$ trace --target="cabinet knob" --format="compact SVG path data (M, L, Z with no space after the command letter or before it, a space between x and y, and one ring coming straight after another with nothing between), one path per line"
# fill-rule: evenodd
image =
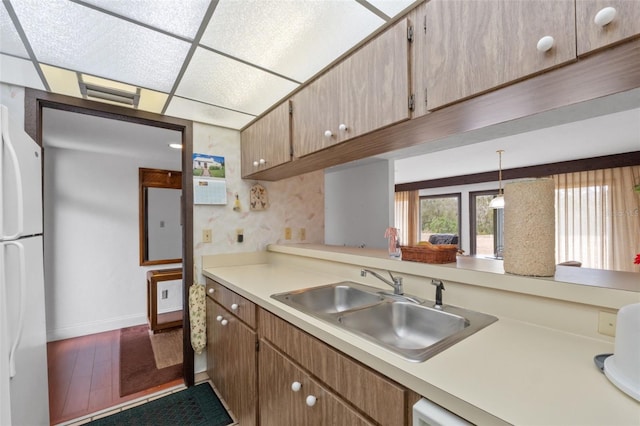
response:
M317 400L317 398L316 397L312 395L308 395L306 398L306 405L310 407L312 407L316 404Z
M324 137L327 138L327 139L332 137L333 136L333 132L332 134L331 130L326 130L324 133Z
M259 163L256 159L254 162L253 160L253 165L254 167L258 167Z
M266 160L262 158L260 159L259 160L259 164L262 165L266 164Z
M339 126L339 130L342 132L346 132L348 129L347 125L345 124L340 124Z
M208 290L209 294L213 294L215 291L215 289L213 288L209 288Z
M551 36L544 36L538 41L537 46L536 45L538 51L542 52L546 52L550 50L553 46L555 41L553 37Z
M617 10L613 7L606 7L602 9L595 15L594 22L597 25L603 27L605 26L614 20L617 14Z
M228 320L224 319L222 319L221 323L224 327L225 326L228 324Z
M219 315L216 317L216 321L220 322L223 318L221 315Z
M291 387L292 391L297 392L301 390L302 384L299 382L296 381L292 383Z
M235 310L234 311L238 309L239 305L235 303L231 305L231 310Z

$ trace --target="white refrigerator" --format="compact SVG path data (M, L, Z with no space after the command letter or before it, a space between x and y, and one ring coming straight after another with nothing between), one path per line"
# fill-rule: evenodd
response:
M42 229L42 149L25 133L21 124L11 120L10 111L0 104L1 130L2 137L0 148L0 425L28 426L49 425L49 409L46 340L46 328Z

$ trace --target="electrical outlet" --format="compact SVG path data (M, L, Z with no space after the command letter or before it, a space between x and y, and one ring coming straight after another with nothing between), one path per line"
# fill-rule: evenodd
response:
M212 239L212 233L211 229L203 229L202 234L202 239L203 243L211 243Z
M292 236L292 231L290 227L286 227L284 231L285 236L285 240L291 240Z
M617 314L608 312L600 311L599 314L598 333L606 335L613 337L615 337L616 324Z
M300 228L299 231L299 239L300 241L304 241L306 238L306 229L304 228Z

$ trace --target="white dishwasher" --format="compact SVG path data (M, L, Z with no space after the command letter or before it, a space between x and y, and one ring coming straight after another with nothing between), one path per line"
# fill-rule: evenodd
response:
M472 424L454 414L440 406L428 400L423 398L413 405L413 426L471 426Z

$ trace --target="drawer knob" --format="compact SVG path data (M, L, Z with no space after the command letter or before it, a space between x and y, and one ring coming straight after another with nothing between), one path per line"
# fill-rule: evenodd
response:
M316 396L310 395L306 397L306 405L310 407L312 407L316 404L317 400Z
M292 383L291 387L292 391L297 392L301 390L302 384L299 382L296 381Z
M225 326L228 324L228 320L224 319L222 319L221 323L224 327Z
M538 41L537 46L537 50L541 52L546 52L550 50L553 46L555 41L553 37L551 36L544 36Z
M602 9L595 15L594 22L597 25L603 27L610 23L616 18L617 12L614 7L606 7Z
M238 309L239 305L235 303L231 305L231 310L235 310L234 311Z
M333 132L332 134L331 130L326 130L324 133L324 137L328 139L332 137L333 136Z
M213 294L215 291L215 289L213 288L209 288L208 290L209 294Z

